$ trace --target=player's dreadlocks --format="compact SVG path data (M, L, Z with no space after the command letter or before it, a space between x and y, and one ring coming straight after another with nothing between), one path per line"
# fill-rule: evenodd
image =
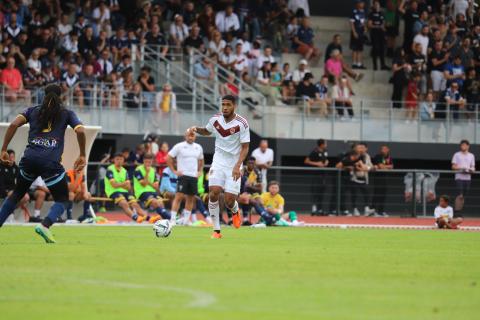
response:
M42 130L43 129L53 128L58 118L64 109L60 96L61 96L61 87L56 84L48 84L45 89L45 96L39 112L39 119Z

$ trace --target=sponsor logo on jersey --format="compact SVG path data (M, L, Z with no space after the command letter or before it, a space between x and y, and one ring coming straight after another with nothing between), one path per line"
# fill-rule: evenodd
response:
M56 148L58 145L58 141L54 138L35 137L30 140L30 144L47 148Z

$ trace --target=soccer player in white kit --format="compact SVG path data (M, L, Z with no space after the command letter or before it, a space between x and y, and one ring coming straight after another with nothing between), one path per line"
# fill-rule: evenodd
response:
M215 151L211 167L209 173L209 210L213 220L213 233L212 238L218 239L222 237L220 230L220 218L219 197L221 192L224 191L224 198L226 207L231 210L233 217L232 223L235 228L240 228L242 221L239 212L238 204L236 200L240 191L241 179L241 168L249 149L250 135L248 123L244 118L235 113L236 105L236 98L231 95L227 95L222 98L222 112L214 115L210 119L205 127L192 127L187 130L187 134L196 133L205 136L209 136L213 134L215 138Z

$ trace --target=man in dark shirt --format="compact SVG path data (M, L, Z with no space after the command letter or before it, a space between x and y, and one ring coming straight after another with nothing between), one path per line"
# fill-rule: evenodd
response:
M302 82L299 83L297 87L296 94L297 99L302 102L305 103L307 116L311 113L313 107L316 106L320 106L320 102L321 102L318 90L315 85L312 81L314 77L311 73L306 73ZM320 112L323 113L325 112Z
M327 62L328 58L329 60L331 56L331 54L334 50L338 50L341 54L342 52L341 37L339 34L335 34L333 37L332 42L330 42L327 46L325 53L324 62Z
M352 189L355 188L354 182L352 182L352 177L353 173L358 165L361 165L361 161L360 156L356 151L352 150L343 157L339 163L338 162L335 168L342 169L341 191L340 210L339 214L351 215L350 211L346 210L346 195L348 191L352 197L353 192L357 192Z
M385 63L385 45L385 19L380 7L380 1L374 1L372 10L368 16L368 26L370 30L370 38L372 45L372 49L371 53L373 62L374 70L378 70L377 57L380 61L382 70L389 70Z
M204 47L204 44L202 39L200 36L200 28L195 24L192 28L189 36L185 39L184 43L185 51L186 54L190 54L191 48L199 49L197 50L203 51Z
M444 72L446 64L451 54L444 50L442 41L436 41L434 45L433 49L429 57L429 65L430 73L432 81L432 87L434 94L434 98L437 99L440 92L446 89L446 80L444 76Z
M403 47L406 53L410 53L412 51L412 47L413 39L415 35L413 31L415 22L420 18L418 7L418 3L416 0L410 1L410 6L407 10L402 6L407 2L402 2L402 4L399 8L399 10L402 14L405 22L404 35L404 42Z
M146 44L149 45L159 46L159 52L160 52L162 56L166 56L168 51L168 44L164 36L160 31L160 28L158 24L154 24L152 27L151 31L146 34L145 37Z
M311 215L324 215L323 206L323 197L325 192L327 181L326 176L326 172L320 171L316 171L311 175L312 179L311 183L312 191L312 208ZM309 155L305 158L304 163L309 166L320 168L327 167L329 163L328 159L327 144L326 140L320 138L317 142L317 147L313 149Z
M385 173L381 172L377 172L373 174L374 180L374 192L372 202L372 207L378 215L387 216L385 209L385 202L388 188L387 177ZM384 144L380 149L380 153L375 156L372 160L374 170L392 170L394 166L389 147Z
M11 164L0 164L0 198L6 198L12 194L16 184L16 178L19 170L17 165L15 161L15 153L12 149L7 150ZM28 217L28 222L41 222L42 218L30 216L29 210L26 206L29 201L29 196L27 192L23 197L18 204L18 207L21 208L24 213L24 217Z
M426 58L422 53L422 46L419 42L414 44L414 49L413 53L409 57L408 61L412 66L412 73L419 74L421 78L420 79L419 87L422 94L426 94L427 84L427 79L426 75L427 69L427 62Z
M314 46L314 37L315 37L313 29L310 26L310 21L308 17L304 17L302 20L302 24L299 28L296 35L293 40L292 46L295 51L303 56L304 59L309 60L312 58L317 58L320 54L320 50Z

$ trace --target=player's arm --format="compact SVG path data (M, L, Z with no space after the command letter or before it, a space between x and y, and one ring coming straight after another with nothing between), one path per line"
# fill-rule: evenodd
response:
M189 134L193 134L195 133L204 136L210 136L211 134L212 133L205 128L206 127L200 127L194 126L187 129L187 133Z
M325 163L324 165L323 161L313 161L308 157L306 157L304 161L304 164L317 167L325 167Z
M86 138L85 129L83 125L78 121L78 123L74 128L74 130L76 134L80 153L78 158L77 159L74 164L74 170L78 172L82 171L86 165L87 161L86 160Z
M136 170L134 174L136 179L137 179L142 186L145 187L150 184L148 182L148 179L145 178L140 171L141 170ZM147 177L148 175L148 171L146 175Z
M241 177L241 173L240 168L242 164L245 160L248 154L249 148L249 142L244 142L246 143L241 143L241 147L240 154L239 158L233 169L232 175L234 180L236 181L237 180Z
M10 123L4 136L4 140L1 151L1 162L5 164L11 165L11 161L9 160L9 156L7 152L8 146L11 141L13 138L18 128L22 126L27 123L27 119L23 114L19 115Z
M204 166L204 159L202 158L203 159L198 159L198 171L197 176L198 178L202 175Z

